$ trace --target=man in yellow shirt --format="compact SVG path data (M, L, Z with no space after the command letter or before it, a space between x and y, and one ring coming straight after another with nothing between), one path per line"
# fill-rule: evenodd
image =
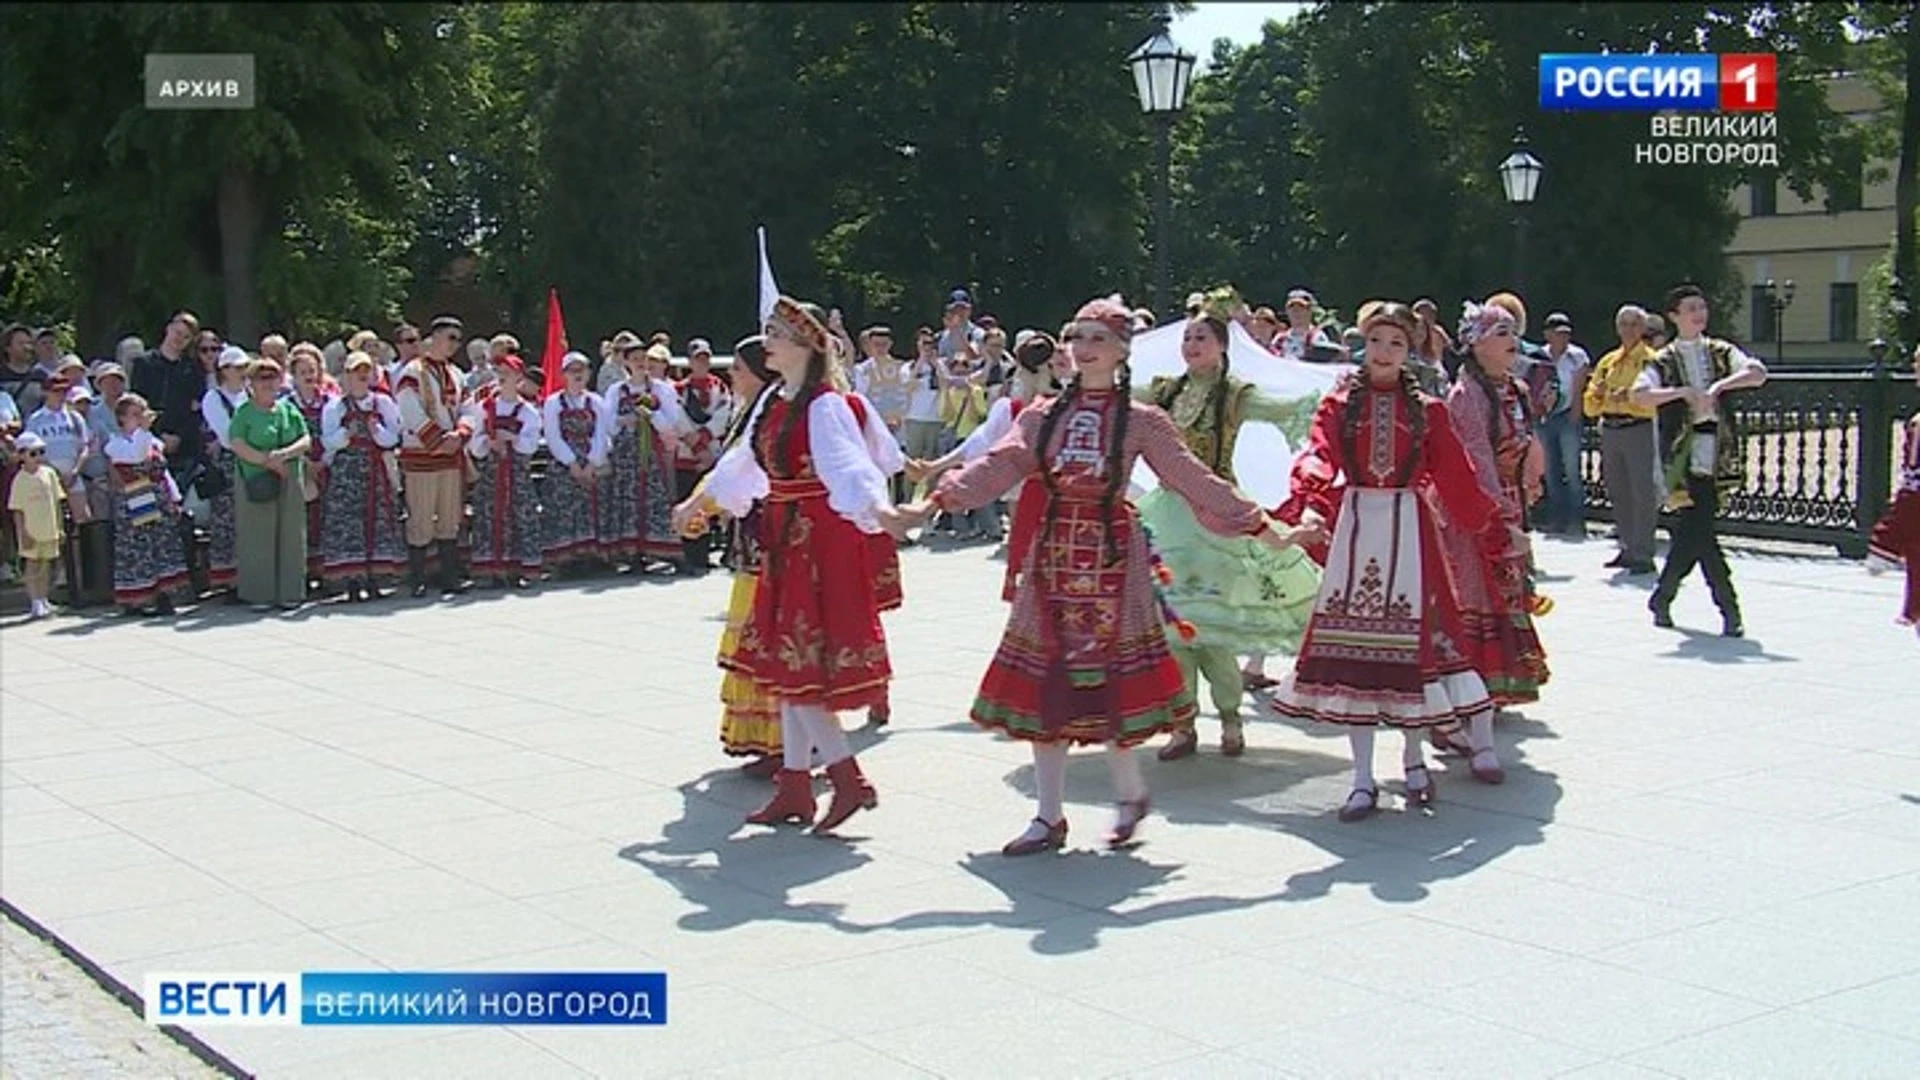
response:
M1647 311L1630 303L1618 310L1615 321L1620 346L1601 357L1583 393L1583 412L1600 423L1604 481L1614 513L1620 547L1619 555L1605 565L1638 575L1654 573L1654 534L1663 493L1658 464L1655 411L1632 403L1633 386L1654 351L1644 340L1648 322Z

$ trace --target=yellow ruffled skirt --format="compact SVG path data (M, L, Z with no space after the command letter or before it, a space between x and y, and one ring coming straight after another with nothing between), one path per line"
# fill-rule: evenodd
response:
M725 753L732 756L781 755L783 746L781 727L776 700L752 679L727 669L719 691L723 707L720 735ZM741 573L734 576L725 625L719 648L719 658L724 669L736 648L741 630L750 619L753 611L757 574Z

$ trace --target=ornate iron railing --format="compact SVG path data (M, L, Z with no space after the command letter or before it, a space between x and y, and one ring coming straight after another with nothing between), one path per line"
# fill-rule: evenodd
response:
M1900 423L1920 406L1920 393L1910 375L1893 376L1885 367L1860 373L1796 372L1772 375L1765 385L1730 399L1744 440L1748 463L1746 482L1722 510L1723 533L1835 546L1843 554L1857 558L1865 553L1867 535L1891 498ZM1584 434L1581 465L1589 519L1613 520L1602 474L1598 429L1590 424Z

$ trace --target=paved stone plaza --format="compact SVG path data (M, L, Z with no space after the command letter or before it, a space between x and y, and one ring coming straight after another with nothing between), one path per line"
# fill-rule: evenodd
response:
M1250 728L1247 756L1146 764L1156 809L1135 852L1098 852L1110 814L1105 764L1090 753L1070 765L1071 855L1007 861L996 851L1031 815L1025 749L972 730L964 714L1003 621L998 565L982 550L904 553L908 606L888 624L898 678L892 727L855 737L882 801L835 840L740 826L769 786L739 777L717 750L713 653L728 581L593 580L523 596L478 593L456 604L393 602L262 618L226 607L165 622L66 619L5 629L0 645L4 839L0 894L132 987L156 969L666 970L672 1021L664 1028L205 1029L199 1035L262 1077L1229 1077L1446 1076L1913 1077L1920 1065L1920 649L1892 620L1898 585L1835 559L1746 554L1734 562L1752 638L1724 642L1702 584L1690 583L1675 610L1686 633L1651 628L1643 584L1600 570L1611 543L1540 543L1555 611L1540 627L1555 670L1544 702L1503 725L1510 781L1498 789L1442 772L1437 810L1340 826L1330 812L1348 791L1344 738L1268 720ZM8 1018L8 1073L35 1078ZM1398 780L1391 737L1380 749L1381 778Z

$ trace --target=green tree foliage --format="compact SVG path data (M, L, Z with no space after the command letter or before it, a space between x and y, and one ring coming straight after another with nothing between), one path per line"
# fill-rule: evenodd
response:
M130 329L149 334L180 305L242 340L266 327L319 336L432 302L447 266L470 259L524 341L539 338L547 288L557 286L579 342L625 326L728 337L754 315L753 226L766 224L780 281L789 291L846 307L850 321L931 322L948 288L966 285L1006 324L1049 325L1095 292L1143 299L1151 260L1152 126L1139 112L1123 57L1151 32L1152 3L513 4L12 5L0 41L0 294L8 313L75 322L88 352ZM1914 36L1909 7L1861 3L1601 4L1340 3L1319 5L1245 49L1222 45L1174 132L1174 292L1231 280L1257 303L1304 283L1344 312L1375 295L1432 296L1446 306L1514 284L1512 216L1495 171L1520 123L1548 170L1534 208L1523 290L1539 309L1564 308L1596 339L1622 299L1650 300L1681 277L1701 281L1734 317L1744 288L1725 258L1737 169L1635 165L1631 147L1648 136L1644 114L1540 114L1535 83L1540 52L1773 52L1780 57L1781 178L1804 195L1856 158L1900 151L1902 203L1911 222L1917 115L1899 125L1835 123L1818 77L1861 64L1904 104ZM142 108L142 56L159 51L245 51L257 56L262 100L252 112L155 112ZM1901 297L1914 279L1910 227L1890 278Z
M13 132L28 168L19 205L32 209L4 225L7 245L58 242L78 297L80 346L98 352L128 326L159 326L169 308L188 305L241 341L317 312L369 318L395 306L406 280L394 272L412 212L401 170L413 115L433 89L432 66L423 62L436 9L426 4L231 5L16 5L0 38L0 127ZM258 87L256 108L243 111L155 111L144 108L144 55L184 53L253 53Z

